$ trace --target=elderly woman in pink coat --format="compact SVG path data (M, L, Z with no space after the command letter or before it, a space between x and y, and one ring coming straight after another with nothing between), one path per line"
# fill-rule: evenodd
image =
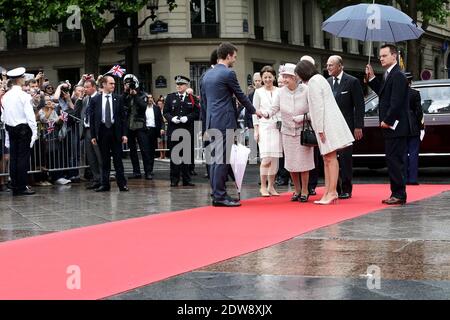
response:
M314 203L325 205L336 202L338 195L336 190L339 172L339 166L337 158L337 150L342 149L352 144L354 140L353 136L335 100L330 86L325 78L319 74L314 65L309 61L304 60L298 63L295 70L301 81L308 86L308 97L309 111L312 125L317 137L319 149L323 157L324 163L325 191L321 199Z

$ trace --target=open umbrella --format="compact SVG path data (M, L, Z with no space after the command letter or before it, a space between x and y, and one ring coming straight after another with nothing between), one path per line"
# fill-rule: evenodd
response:
M233 144L231 150L230 160L230 164L232 168L234 174L236 187L238 191L239 199L240 201L240 194L241 192L243 179L248 160L251 150L247 147L239 143L237 144Z
M340 10L325 21L322 25L322 30L330 33L336 36L364 41L370 41L371 46L373 41L380 41L393 43L418 38L424 33L424 30L418 26L414 20L401 11L391 6L381 5L373 3L374 4L360 4L346 7ZM369 56L369 62L371 53Z

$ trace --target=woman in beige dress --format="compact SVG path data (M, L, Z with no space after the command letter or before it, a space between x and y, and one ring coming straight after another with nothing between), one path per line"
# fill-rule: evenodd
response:
M279 158L282 157L282 147L280 131L277 127L277 123L279 120L279 113L276 113L268 119L264 118L259 119L255 115L253 116L254 132L255 139L259 147L261 162L260 170L261 186L260 192L262 197L267 197L271 195L276 196L280 195L275 189L275 177L278 170L278 166ZM255 91L253 100L253 104L257 111L268 112L272 109L273 102L278 99L278 88L274 86L276 74L275 70L270 66L265 66L260 72L264 86Z
M300 145L300 135L303 125L303 120L304 114L308 112L308 104L307 95L308 89L306 85L302 84L298 85L298 79L295 73L295 65L288 63L280 68L280 73L283 77L285 86L279 90L279 98L275 101L271 111L264 116L270 116L280 111L282 124L281 130L283 147L285 156L285 169L290 172L291 177L294 184L295 191L291 201L307 202L309 197L308 192L309 171L315 168L313 148Z
M338 199L338 194L336 190L339 172L339 166L337 158L337 150L350 146L354 140L353 136L336 102L329 84L325 78L319 74L314 65L308 61L300 61L297 65L295 71L303 83L307 84L308 88L308 99L311 121L317 137L319 148L324 160L325 192L320 201L315 201L316 204L328 204L333 203Z

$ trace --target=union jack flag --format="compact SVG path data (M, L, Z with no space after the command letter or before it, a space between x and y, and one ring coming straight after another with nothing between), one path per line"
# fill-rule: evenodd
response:
M126 73L126 69L122 68L120 65L116 65L107 73L109 74L113 74L111 75L116 76L120 78Z
M52 133L55 129L55 125L54 127L55 122L53 121L49 121L48 123L47 132L48 134Z
M67 122L68 118L68 113L63 111L61 112L62 120L65 122Z

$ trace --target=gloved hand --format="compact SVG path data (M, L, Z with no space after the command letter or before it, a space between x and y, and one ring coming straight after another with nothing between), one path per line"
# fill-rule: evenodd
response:
M179 118L177 117L173 117L171 121L176 124L179 124L181 122Z
M181 122L183 123L187 123L188 122L188 118L185 116L184 116L180 118Z
M303 122L304 116L302 115L297 115L299 116L294 116L293 119L294 122L299 123Z
M33 148L33 146L36 140L38 140L38 137L36 136L32 136L30 144L30 148Z

